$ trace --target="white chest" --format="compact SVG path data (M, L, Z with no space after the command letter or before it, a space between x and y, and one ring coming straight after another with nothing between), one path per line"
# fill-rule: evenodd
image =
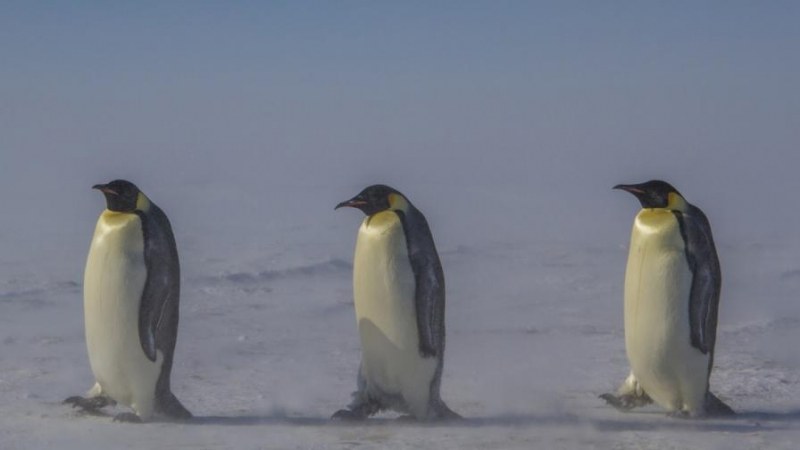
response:
M660 342L670 335L685 331L688 339L688 307L689 293L692 277L684 251L684 245L677 220L670 211L644 210L636 217L632 233L625 282L625 318L626 336L636 337L635 342L629 342L635 346L651 337Z
M400 219L392 212L383 212L365 220L359 230L354 260L354 291L355 309L363 352L362 371L369 384L385 393L402 395L415 414L422 415L426 414L430 381L434 375L437 361L433 358L422 359L419 354L415 302L415 282L407 251L407 246Z
M144 395L147 390L152 398L161 363L160 354L155 364L146 358L140 344L138 326L138 316L141 298L147 276L144 258L144 245L142 231L139 217L133 214L122 214L106 211L100 216L93 237L87 261L84 278L84 301L86 336L91 366L96 379L106 393L119 402L130 405L137 402L136 397Z
M624 309L626 348L633 373L653 399L670 409L694 408L701 399L695 398L704 392L697 383L705 384L705 372L706 357L690 346L689 304L692 276L685 254L685 246L677 219L671 211L645 209L638 214L634 223L625 278Z
M414 276L410 263L401 223L394 213L387 212L365 219L359 231L354 260L354 291L356 315L360 324L362 320L370 321L391 343L399 348L417 347L418 341L414 300L415 290Z

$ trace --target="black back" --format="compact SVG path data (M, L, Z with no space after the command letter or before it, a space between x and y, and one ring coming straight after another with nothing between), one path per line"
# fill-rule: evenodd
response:
M151 362L156 360L156 350L162 351L164 359L156 389L156 397L170 392L170 377L179 319L180 271L177 249L171 226L167 217L159 207L151 202L148 212L135 211L141 220L145 243L144 256L147 269L147 277L140 304L139 319L139 336L142 349Z
M415 280L415 304L419 341L419 352L422 357L434 357L437 361L436 371L429 387L430 401L437 414L444 417L459 417L441 399L440 393L441 377L443 369L446 330L445 329L445 284L443 270L428 223L423 214L409 202L409 206L406 212L396 211L401 221L406 238L407 250Z
M689 315L691 332L690 337L691 345L699 350L704 354L710 354L709 367L709 376L713 362L721 287L721 270L709 222L704 213L697 207L687 204L687 212L674 211L686 246L685 251L690 269L693 275L689 305Z

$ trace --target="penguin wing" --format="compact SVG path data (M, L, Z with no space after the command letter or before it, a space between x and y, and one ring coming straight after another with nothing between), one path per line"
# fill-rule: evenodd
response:
M428 224L421 212L412 206L407 213L400 215L406 237L408 253L415 281L415 305L419 342L419 354L424 357L435 357L440 356L444 345L444 322L445 288L443 271Z
M144 234L145 250L144 255L147 272L147 278L141 299L138 324L140 343L145 354L151 361L156 362L156 348L166 353L165 358L170 357L174 346L177 328L177 309L179 298L179 265L176 245L169 221L166 216L155 204L151 204L151 209L146 213L139 213ZM174 326L168 326L174 322Z
M693 275L689 303L689 314L691 334L691 345L705 354L714 350L716 335L718 308L721 286L721 272L718 258L708 220L703 212L694 206L690 206L689 210L682 215L682 228L686 245L687 258Z

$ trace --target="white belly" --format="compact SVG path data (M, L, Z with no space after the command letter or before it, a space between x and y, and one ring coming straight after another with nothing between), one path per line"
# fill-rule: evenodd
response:
M140 344L138 326L138 317L140 302L146 279L143 238L139 218L134 214L124 214L105 211L98 221L88 256L84 279L84 299L86 338L90 362L93 373L104 394L123 404L131 406L144 420L152 414L155 392L155 387L163 357L159 351L156 363L151 361L145 355Z
M387 394L402 397L413 415L423 418L427 416L430 384L435 374L437 363L435 358L422 358L419 353L419 342L414 299L415 295L415 284L401 223L394 212L383 212L364 220L358 234L354 260L354 291L355 309L363 352L361 369L369 389L374 395Z
M656 403L669 410L702 414L707 381L708 355L704 355L690 344L689 301L692 277L684 251L684 245L677 220L671 211L644 209L637 216L633 228L625 280L625 339L627 353L632 371L644 390Z

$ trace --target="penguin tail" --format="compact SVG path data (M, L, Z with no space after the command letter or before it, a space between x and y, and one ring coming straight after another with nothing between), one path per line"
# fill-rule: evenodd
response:
M159 398L159 409L161 413L173 419L182 420L187 420L192 418L193 416L170 391Z
M705 405L706 413L710 416L730 416L736 414L734 410L729 406L708 390L706 397Z
M449 408L443 401L438 401L435 410L435 416L437 420L445 420L445 421L462 419L463 417Z

